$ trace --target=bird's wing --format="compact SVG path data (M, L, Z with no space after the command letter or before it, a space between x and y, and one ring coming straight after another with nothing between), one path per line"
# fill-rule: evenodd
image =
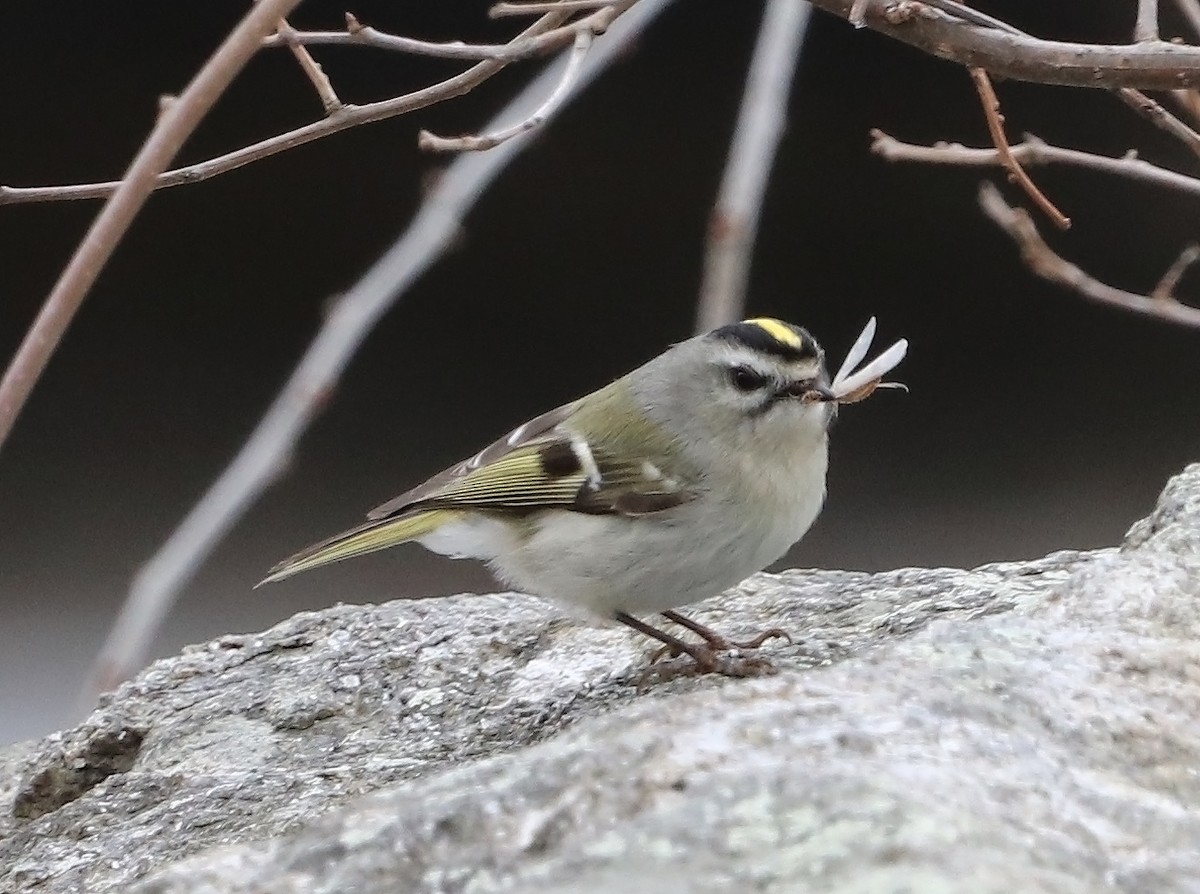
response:
M468 459L438 474L424 483L371 511L367 523L314 545L275 566L261 583L285 578L306 570L423 537L464 510L481 510L519 516L536 510L553 508L584 513L639 516L666 511L697 496L698 475L678 459L673 439L644 425L619 426L598 441L586 442L567 423L579 424L577 401L536 417ZM623 398L616 383L598 394L581 414L603 417L612 410L604 401Z
M643 515L675 507L695 496L683 482L663 474L655 463L661 459L626 449L622 444L588 444L563 425L577 406L568 404L530 420L475 455L369 512L368 519L379 520L421 509L480 509L524 513L544 508L556 508L594 514Z

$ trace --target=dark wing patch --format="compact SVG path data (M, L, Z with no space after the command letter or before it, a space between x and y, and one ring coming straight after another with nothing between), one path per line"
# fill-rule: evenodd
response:
M575 475L582 471L582 464L572 444L566 440L555 440L540 448L538 454L543 472L548 478L561 478Z
M598 449L594 454L601 481L597 487L586 487L578 496L575 508L579 511L595 514L616 514L628 516L648 515L678 506L693 499L697 494L694 489L677 480L665 478L655 469L653 474L649 474L648 464L639 456L614 455Z

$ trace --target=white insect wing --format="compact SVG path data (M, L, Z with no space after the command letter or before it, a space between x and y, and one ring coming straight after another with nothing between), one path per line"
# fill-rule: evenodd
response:
M871 317L851 348L833 380L831 389L835 396L839 398L852 394L870 383L880 379L898 365L907 353L908 343L906 339L900 339L859 370L854 369L865 357L873 340L876 328L876 319ZM876 387L904 387L901 383L879 382Z
M876 331L876 318L872 316L868 321L847 354L832 382L835 387L853 371L862 361L868 352Z

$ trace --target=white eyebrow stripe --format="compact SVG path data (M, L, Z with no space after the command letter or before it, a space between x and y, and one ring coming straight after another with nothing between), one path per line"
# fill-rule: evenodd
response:
M817 374L821 368L820 358L774 362L752 351L737 348L723 352L717 362L729 370L743 366L771 380L777 381L809 377Z

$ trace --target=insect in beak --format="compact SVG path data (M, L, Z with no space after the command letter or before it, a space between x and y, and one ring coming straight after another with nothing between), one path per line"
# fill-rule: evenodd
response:
M829 387L817 384L800 397L803 403L834 402L840 400L837 396Z
M838 403L854 403L864 400L879 388L897 388L908 391L902 383L884 381L883 377L900 363L906 354L908 343L906 339L900 339L872 361L855 370L865 358L875 334L876 320L872 316L849 352L841 367L834 377L829 390Z

